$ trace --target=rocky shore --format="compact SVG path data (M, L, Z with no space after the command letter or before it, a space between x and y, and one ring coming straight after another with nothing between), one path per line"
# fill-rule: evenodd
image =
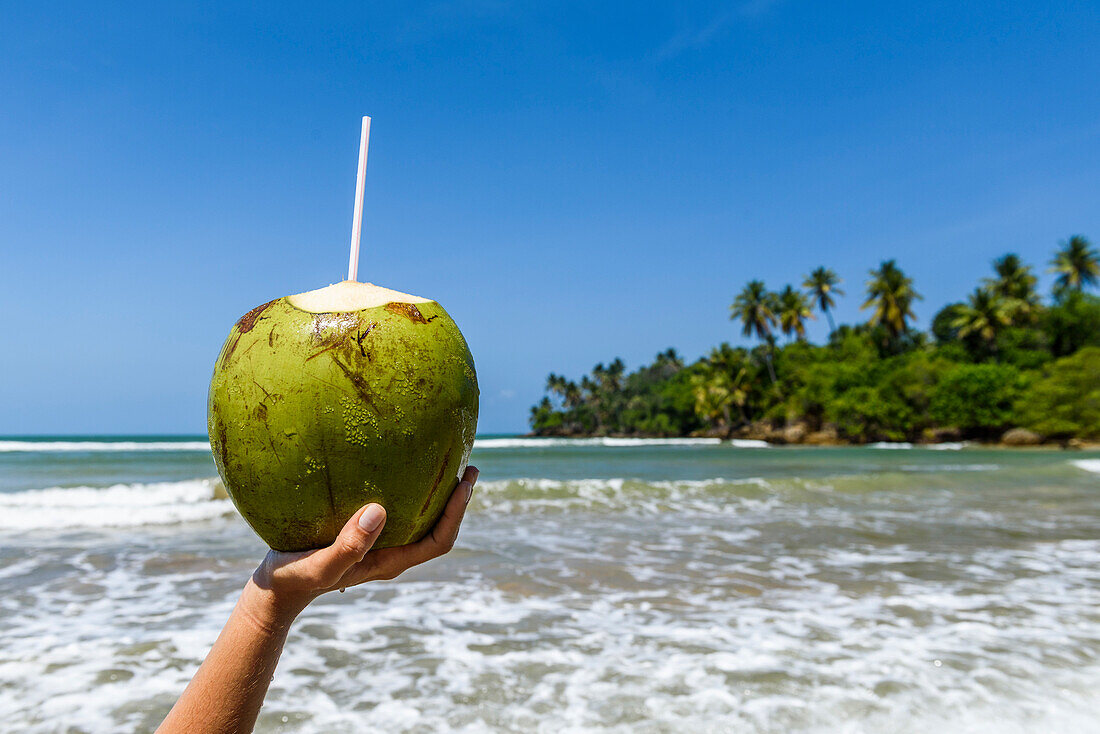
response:
M737 438L761 440L776 444L831 446L862 445L841 437L836 428L827 424L814 432L804 423L798 422L783 426L774 426L763 421L724 432L708 431L704 435L725 438ZM1079 438L1061 439L1052 439L1025 428L1011 428L995 438L966 436L956 429L932 429L912 443L919 445L928 445L961 442L1017 448L1022 447L1045 447L1069 449L1100 448L1100 443L1087 441Z
M1046 437L1025 428L1012 428L995 437L975 437L965 435L956 429L933 429L914 441L898 442L882 437L872 441L856 442L841 436L835 426L825 424L818 430L812 430L808 424L799 421L780 427L764 421L733 428L715 428L694 433L685 437L716 438L724 440L757 440L776 445L831 446L847 446L870 445L878 443L911 443L915 445L932 445L958 443L1009 448L1039 448L1077 450L1100 449L1100 442L1078 438L1063 439ZM543 437L587 438L604 436L618 438L658 437L667 438L671 436L643 436L639 434L569 434L532 432L526 435L534 438Z

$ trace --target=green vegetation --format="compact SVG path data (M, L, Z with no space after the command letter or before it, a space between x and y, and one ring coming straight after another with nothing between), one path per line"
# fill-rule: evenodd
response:
M723 343L689 365L672 348L630 374L620 359L596 367L578 383L553 373L547 380L547 396L531 410L530 424L535 435L720 436L817 443L884 441L995 440L1010 428L1024 428L1049 440L1100 439L1100 298L1086 291L1100 283L1100 256L1084 237L1075 236L1063 243L1050 264L1056 278L1052 295L1043 303L1032 268L1012 253L993 261L993 272L963 301L946 305L933 316L928 333L914 328L913 304L922 297L894 259L870 271L862 308L870 312L867 323L834 325L832 311L843 292L836 272L819 266L804 278L801 291L789 285L774 293L757 279L746 284L730 305L730 318L739 323L741 334L759 343L750 349ZM827 344L817 345L806 341L806 325L817 310L824 314L831 329Z

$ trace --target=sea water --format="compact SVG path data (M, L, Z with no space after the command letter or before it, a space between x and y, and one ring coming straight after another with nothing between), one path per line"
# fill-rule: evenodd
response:
M482 474L455 551L394 581L374 583L322 598L304 613L291 633L259 721L259 732L385 731L390 732L1100 732L1100 453L942 447L782 448L751 442L598 439L578 441L492 437L480 439L472 457ZM0 440L0 730L27 732L152 731L203 659L264 547L220 495L208 447L201 437L93 437Z

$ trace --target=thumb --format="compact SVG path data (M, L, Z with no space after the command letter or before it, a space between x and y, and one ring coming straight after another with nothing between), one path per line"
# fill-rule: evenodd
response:
M376 541L384 526L387 514L381 505L373 503L362 508L349 519L334 542L329 546L314 553L310 559L318 583L323 586L335 585L349 568L361 561Z

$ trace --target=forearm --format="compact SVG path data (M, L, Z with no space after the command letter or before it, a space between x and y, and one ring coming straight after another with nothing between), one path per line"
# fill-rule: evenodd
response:
M252 731L282 650L290 626L300 609L298 605L277 604L271 591L260 588L250 579L224 628L189 685L158 730L163 734L186 732L193 734L225 734Z
M373 580L394 578L407 569L448 552L454 543L477 476L476 468L468 466L436 525L423 539L405 546L371 550L385 523L385 510L374 503L365 506L348 519L335 542L326 548L302 552L269 552L248 583L223 630L186 690L158 730L162 734L223 734L252 731L292 622L311 600L325 592Z

